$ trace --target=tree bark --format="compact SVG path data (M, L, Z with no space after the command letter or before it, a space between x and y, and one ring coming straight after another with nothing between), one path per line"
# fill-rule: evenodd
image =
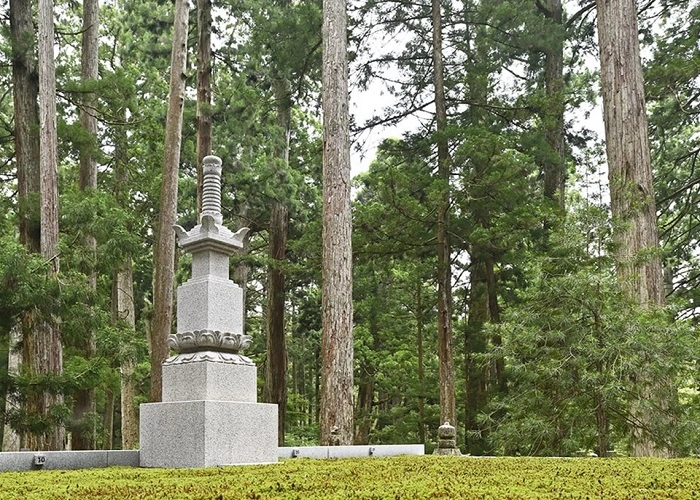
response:
M212 0L197 0L198 22L198 47L197 70L197 108L196 112L197 126L197 213L201 213L203 176L203 158L212 154L212 120L210 107L211 103L211 79L212 69L211 60Z
M54 277L59 271L58 242L59 235L58 220L58 175L56 109L56 87L55 76L53 0L39 0L38 20L39 32L39 142L41 154L39 159L40 179L40 220L41 232L40 236L41 254L50 263L49 274ZM29 338L25 338L25 351L28 355L30 373L40 376L58 377L63 373L62 347L57 309L57 304L51 304L50 313L39 319L34 329L27 331ZM64 402L63 393L44 387L38 387L28 398L29 413L39 414L46 424L45 430L39 435L34 435L27 443L30 449L59 450L64 449L65 430L64 423L51 415L52 408Z
M542 114L545 134L545 139L549 149L543 163L544 177L544 193L546 197L556 202L559 207L563 209L565 204L566 170L565 159L566 149L564 115L565 107L564 84L564 41L563 10L561 0L547 0L545 16L551 21L559 36L554 45L546 48L545 53L545 91L547 98L544 110Z
M625 296L646 308L664 305L664 283L658 248L658 231L653 186L645 100L635 0L598 0L598 28L601 68L601 79L612 214L615 221L614 237L617 245L615 257L618 280ZM633 426L629 452L634 456L667 455L668 451L647 432L654 420L663 417L633 404L631 409ZM642 388L640 396L662 405L670 396L670 389L665 384L650 380L653 374L639 373L635 384L638 389Z
M417 349L417 371L419 387L418 404L418 437L419 443L425 444L426 440L425 393L426 388L425 383L424 354L424 315L422 293L423 281L419 279L417 282L416 297Z
M19 228L20 240L29 252L40 253L40 229L37 199L40 188L39 159L39 120L38 101L39 83L37 62L34 56L36 36L32 12L32 2L25 0L11 0L10 5L10 23L11 29L14 120L15 127L14 134L15 157L17 169L19 209Z
M162 365L168 354L167 337L171 332L173 311L175 251L175 234L173 229L176 219L178 184L178 172L181 145L187 46L188 8L186 0L176 0L171 61L170 91L166 121L163 172L159 220L154 251L154 315L151 342L151 401L158 402L162 400Z
M489 321L488 288L486 266L481 257L476 257L479 253L472 250L470 270L470 290L468 306L468 319L464 331L466 408L465 417L465 443L467 453L474 455L484 455L487 449L486 439L487 429L482 428L477 419L478 414L485 409L488 399L488 375L482 364L475 360L476 356L483 355L487 349L487 342L483 326Z
M284 446L287 400L287 366L288 362L285 332L285 301L286 297L284 264L286 257L289 213L284 200L279 199L273 200L269 228L269 254L270 262L268 274L267 321L267 362L266 366L264 400L278 405L278 438L279 446ZM278 189L282 190L289 167L289 156L292 102L290 85L286 78L280 76L274 84L277 107L277 123L280 133L274 149L275 162L276 162Z
M122 449L137 449L139 444L139 425L138 412L135 400L138 393L138 388L134 378L137 357L127 354L122 361L120 366L121 404L121 427ZM117 271L113 285L112 308L112 317L114 322L121 321L135 334L135 312L133 292L133 276L131 259L127 258Z
M442 24L440 0L432 0L432 38L433 79L435 94L438 156L438 178L441 194L438 208L437 233L438 311L438 346L440 393L440 423L448 422L456 427L455 380L452 349L452 320L451 251L449 237L449 216L451 200L450 189L450 158L446 130L447 124L442 47Z
M323 174L322 331L322 361L320 431L320 445L351 445L353 439L353 342L352 269L352 251L351 244L352 222L350 200L350 162L346 0L323 0L323 58L322 81L323 131Z
M36 44L36 35L32 10L32 1L11 0L9 9L12 44L12 57L15 159L17 168L18 188L19 231L20 242L26 247L28 252L37 253L41 252L39 203L40 182L39 159L40 155L38 94L39 90L38 63L34 55ZM31 329L35 321L36 312L25 312L19 320L19 339L31 339L32 334ZM19 356L22 363L28 367L32 364L27 351L23 350ZM18 446L25 447L27 435L20 435Z
M10 331L8 343L7 376L12 377L18 375L21 362L21 352L18 351L18 346L22 339L21 323L17 323ZM1 451L4 452L8 451L17 452L22 448L20 441L20 435L3 418L3 435ZM4 396L4 409L3 416L7 416L14 408L16 403L14 396L8 392L6 387L6 392Z
M363 357L358 365L358 377L356 377L357 388L357 404L354 416L356 427L353 444L358 445L368 445L372 427L375 390L375 383L377 368L372 357ZM379 351L381 347L381 336L379 320L381 314L379 310L382 300L386 293L385 287L382 285L378 270L374 267L371 271L372 277L371 287L366 294L371 297L371 304L367 316L369 338L373 339L371 349L374 353Z
M91 139L91 143L80 151L79 164L79 189L83 192L97 189L97 166L96 155L98 126L95 114L95 100L93 92L84 92L80 112L80 122ZM81 77L84 84L98 80L99 14L99 0L83 0L82 48L81 57ZM96 425L91 416L95 414L95 389L76 390L73 417L72 450L83 450L94 449L96 441ZM94 331L90 331L88 336L85 340L84 353L87 360L94 357L96 351ZM89 269L84 269L89 281L89 288L93 295L97 292L97 274L93 264ZM94 235L87 235L84 243L87 251L92 254L92 262L96 259L97 244Z
M137 357L137 353L128 348L122 355L120 362L121 442L121 448L125 450L138 448L139 442L139 414L135 399L139 392L137 381L134 379ZM127 253L115 267L112 285L111 310L113 324L127 327L132 335L136 335L135 318L135 309L133 283L133 268L131 255ZM116 142L114 176L114 196L118 206L127 209L130 197L130 191L127 187L129 180L128 160L125 156L124 146L127 140L126 133L121 133Z
M268 272L267 323L267 359L265 377L264 402L278 404L278 446L284 446L287 393L287 351L285 333L285 272L283 267L286 256L286 248L288 221L288 211L285 204L278 200L274 200L272 208L270 227L269 256L271 260Z
M79 186L81 190L97 189L97 165L96 156L98 125L95 113L95 96L93 92L83 91L82 106L80 110L80 120L83 127L90 136L92 142L89 147L80 150L79 167ZM99 25L99 0L83 0L82 50L81 55L81 79L84 84L96 81L99 77L98 71Z
M110 385L105 392L105 409L103 419L103 426L104 430L102 448L104 450L109 450L113 449L113 439L114 433L113 429L114 423L115 397L114 392Z

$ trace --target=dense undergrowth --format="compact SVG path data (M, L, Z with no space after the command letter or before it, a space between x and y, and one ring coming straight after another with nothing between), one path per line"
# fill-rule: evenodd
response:
M6 472L0 474L0 499L63 499L67 498L158 499L263 499L269 498L308 499L320 498L397 499L430 498L479 499L559 498L608 499L700 498L700 459L627 459L469 458L423 456L416 457L372 458L332 460L295 459L271 465L178 470L118 468L65 471Z

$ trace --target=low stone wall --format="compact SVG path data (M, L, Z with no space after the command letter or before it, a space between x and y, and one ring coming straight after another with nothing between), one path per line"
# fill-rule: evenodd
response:
M97 468L119 466L140 467L139 450L114 450L102 451L92 451L0 452L0 471L58 470ZM424 455L424 444L409 444L407 445L375 445L341 446L283 447L278 448L278 456L280 460L298 458L330 459L373 456L377 457L403 455Z
M303 458L328 459L363 457L373 456L375 457L405 455L424 455L424 444L407 444L405 445L366 445L344 446L320 446L298 447L282 447L278 448L278 459Z
M53 470L70 469L97 468L115 466L139 466L139 450L110 450L106 451L96 450L94 451L57 451L35 452L30 451L24 452L0 452L0 471L21 471L47 469Z

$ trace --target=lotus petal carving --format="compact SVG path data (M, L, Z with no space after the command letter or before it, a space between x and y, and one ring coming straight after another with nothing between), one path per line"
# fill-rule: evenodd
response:
M235 333L206 330L199 330L192 332L185 332L168 335L168 344L170 348L179 353L190 353L200 351L217 351L237 354L250 346L251 341L250 337L241 333Z

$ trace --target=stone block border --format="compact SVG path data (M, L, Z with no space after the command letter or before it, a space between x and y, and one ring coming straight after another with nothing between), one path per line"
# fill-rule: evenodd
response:
M62 470L96 468L115 466L140 467L139 450L111 450L105 451L98 450L92 451L0 452L0 472L12 471L47 470ZM407 445L372 445L338 446L284 447L278 447L278 459L283 460L298 458L331 459L359 457L381 457L403 455L424 455L424 444L409 444Z

